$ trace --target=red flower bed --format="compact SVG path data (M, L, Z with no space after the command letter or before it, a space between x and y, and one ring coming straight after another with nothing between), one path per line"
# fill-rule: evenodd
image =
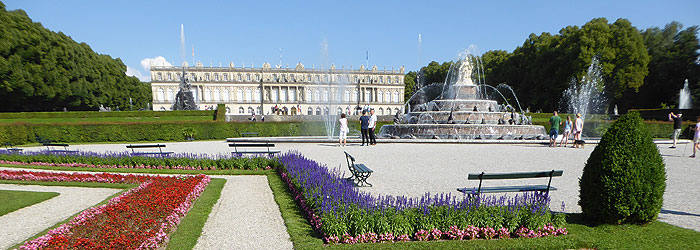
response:
M162 247L163 242L167 242L169 234L174 231L181 219L188 212L190 207L205 188L211 179L205 175L173 177L137 175L101 174L78 174L20 171L0 171L0 179L17 180L48 181L70 181L124 183L142 183L139 187L130 190L111 200L106 204L86 210L75 217L69 222L55 229L51 230L45 235L24 244L20 249L156 249Z

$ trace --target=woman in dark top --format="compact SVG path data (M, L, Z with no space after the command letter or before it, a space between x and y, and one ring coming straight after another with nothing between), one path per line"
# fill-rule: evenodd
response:
M362 115L360 118L361 126L362 142L361 146L363 146L368 145L369 141L368 130L370 116L366 116L366 111L364 110L362 111ZM364 143L368 142L367 143L367 144Z

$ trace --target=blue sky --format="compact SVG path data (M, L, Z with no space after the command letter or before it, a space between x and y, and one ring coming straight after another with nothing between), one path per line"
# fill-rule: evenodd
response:
M357 68L366 62L366 53L369 52L369 64L388 69L406 66L407 70L415 70L433 60L441 62L453 60L459 52L474 44L483 52L496 49L511 51L521 44L529 34L545 32L556 33L562 28L569 25L581 26L593 18L604 17L611 22L619 18L629 19L636 28L661 27L672 21L679 21L686 27L700 24L700 0L673 1L647 1L643 0L607 1L386 1L173 1L4 0L7 10L22 9L35 21L54 31L61 31L79 42L86 42L97 52L120 58L129 68L129 74L141 75L143 80L148 80L148 70L142 66L151 62L181 65L180 26L184 24L187 61L192 65L192 46L195 51L195 59L207 66L227 65L232 60L237 67L242 65L260 67L263 62L279 64L282 48L282 65L293 67L298 61L308 67L331 63ZM327 43L327 57L322 50ZM417 39L421 33L421 50ZM162 56L165 60L153 60Z

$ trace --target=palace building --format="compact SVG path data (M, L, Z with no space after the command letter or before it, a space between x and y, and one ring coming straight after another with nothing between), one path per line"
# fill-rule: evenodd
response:
M199 109L215 109L218 104L226 104L226 114L233 115L270 114L303 115L344 114L356 114L356 108L374 108L378 115L394 115L402 109L404 101L404 66L397 70L379 70L374 65L370 70L361 65L359 69L336 68L333 64L329 69L307 69L299 62L295 68L285 68L271 67L269 63L263 64L262 68L235 67L231 62L228 67L204 67L199 63L194 67L185 67L185 77L190 82L195 100ZM153 110L171 110L180 84L183 68L175 66L152 66L151 71L151 84L153 96Z

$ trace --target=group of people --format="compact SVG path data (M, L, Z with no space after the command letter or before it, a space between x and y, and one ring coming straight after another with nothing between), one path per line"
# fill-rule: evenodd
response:
M363 110L360 119L362 144L360 145L363 146L376 145L376 139L375 132L377 120L377 117L374 109L369 109L369 116L367 110ZM347 116L343 112L339 121L340 128L339 139L339 145L344 147L347 143L347 134L349 130L348 125Z
M556 147L556 140L558 136L559 132L559 128L563 125L563 130L562 137L559 143L559 147L563 146L566 147L568 146L569 137L573 135L575 141L581 141L582 132L584 123L580 113L577 113L575 121L572 122L571 118L568 114L566 121L562 122L561 118L558 116L558 112L554 111L552 116L549 121L550 125L550 132L549 130L550 142L549 147ZM577 148L583 145L575 142L572 148L576 147Z
M674 125L674 130L672 135L673 143L670 148L674 149L676 148L677 140L680 135L682 131L682 112L679 111L677 114L670 112L668 116L670 121L672 121ZM696 117L697 122L694 127L690 127L690 131L694 131L693 144L693 153L689 158L696 158L696 153L700 148L700 116Z

